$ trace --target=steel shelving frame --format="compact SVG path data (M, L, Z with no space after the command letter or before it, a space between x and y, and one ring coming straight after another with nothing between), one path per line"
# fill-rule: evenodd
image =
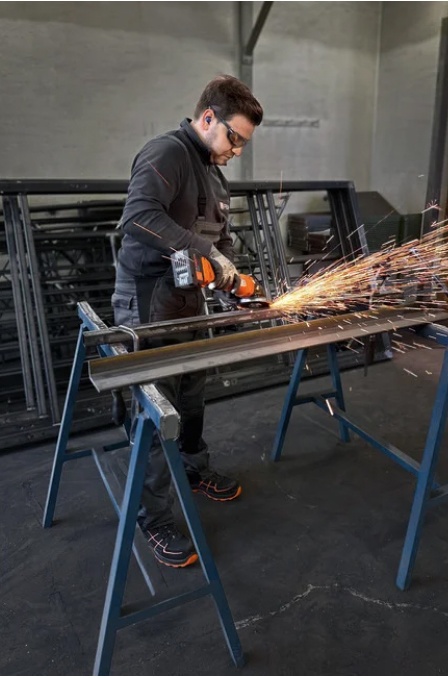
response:
M2 180L0 184L0 194L3 205L3 220L0 214L0 294L1 336L0 359L3 386L0 398L0 419L7 447L55 436L78 330L76 303L81 299L88 301L108 322L112 320L110 300L114 282L114 268L120 233L116 229L129 183L118 180ZM291 283L290 264L286 255L280 228L280 221L291 195L298 192L323 192L327 195L336 241L344 257L350 258L367 249L363 230L359 227L354 184L348 181L250 182L231 182L231 204L230 227L234 236L238 268L258 276L271 298L286 291ZM210 371L207 383L207 399L214 399L287 382L295 356L287 354L245 365ZM88 379L85 373L81 384L86 387L73 426L73 430L82 430L110 423L110 402L87 391ZM340 358L341 368L363 363L363 356L341 351ZM309 356L310 374L321 374L327 370L326 362L316 356ZM210 313L218 311L216 303L210 298L207 305ZM270 320L270 325L282 322Z

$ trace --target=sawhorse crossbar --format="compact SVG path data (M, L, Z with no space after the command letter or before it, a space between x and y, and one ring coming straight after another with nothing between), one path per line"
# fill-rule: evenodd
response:
M338 421L341 440L348 443L350 430L371 444L417 478L417 482L405 540L397 575L396 584L399 589L404 590L410 586L413 571L427 509L448 499L448 485L439 486L435 480L435 475L448 408L448 328L435 324L427 324L414 329L419 335L433 340L445 347L444 356L421 464L417 462L407 454L359 426L346 415L343 391L337 359L337 352L334 343L327 346L328 359L333 389L327 392L306 395L302 397L297 395L306 361L308 348L298 351L276 434L271 457L272 461L276 462L280 459L293 407L307 403L314 403Z
M179 430L179 414L153 385L132 386L133 394L141 406L135 438L130 455L129 466L121 507L115 498L99 463L98 456L94 448L68 453L67 448L74 408L86 352L82 334L87 330L100 330L108 328L87 303L82 302L77 305L81 324L55 454L42 525L47 528L52 524L63 465L68 461L91 455L97 464L103 481L119 518L118 527L105 600L94 667L94 675L109 675L117 630L147 619L175 607L210 594L214 600L227 645L235 665L240 668L244 663L243 652L228 603L212 554L207 544L176 441ZM199 557L206 584L199 588L150 605L139 603L123 610L123 599L132 549L150 592L155 595L154 588L133 541L148 455L155 429L158 431L177 494L194 544ZM127 352L125 347L104 345L98 348L101 356L119 355ZM128 446L128 441L106 449Z

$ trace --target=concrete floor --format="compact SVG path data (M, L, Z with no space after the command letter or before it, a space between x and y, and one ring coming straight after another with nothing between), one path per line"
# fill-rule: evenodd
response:
M413 477L356 437L347 445L338 441L336 423L311 404L294 410L282 460L274 466L268 459L285 392L283 387L210 405L207 412L207 437L218 468L238 475L245 491L239 500L222 506L199 496L196 500L247 657L246 667L237 671L232 665L211 600L205 598L118 633L112 672L123 675L422 675L446 674L448 663L448 506L432 509L427 518L411 589L403 593L394 586L415 484ZM52 460L52 446L0 456L2 558L1 563L2 598L0 609L1 639L0 668L1 674L91 675L117 520L91 458L66 464L60 489L56 524L45 532L40 525ZM370 368L366 378L361 369L342 374L349 414L419 460L423 448L443 351L421 348ZM202 580L199 566L181 572L160 567L167 596L174 586L185 590ZM133 564L128 581L127 600L135 600L147 596L141 575ZM440 479L446 483L448 469L445 438L440 461ZM328 382L323 377L306 383L305 390L315 390ZM91 438L97 443L116 432L96 433Z

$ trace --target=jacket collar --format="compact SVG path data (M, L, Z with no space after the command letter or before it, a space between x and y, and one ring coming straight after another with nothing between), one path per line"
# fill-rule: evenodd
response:
M180 125L181 130L183 131L192 143L199 154L204 163L210 164L210 151L209 149L200 138L194 129L191 125L191 119L185 118Z

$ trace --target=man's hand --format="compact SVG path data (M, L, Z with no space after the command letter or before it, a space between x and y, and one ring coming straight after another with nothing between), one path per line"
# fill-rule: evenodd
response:
M214 283L214 288L222 290L230 290L232 287L236 276L238 272L233 263L229 259L219 252L219 250L214 246L212 246L209 257L210 257L210 261L216 276Z

